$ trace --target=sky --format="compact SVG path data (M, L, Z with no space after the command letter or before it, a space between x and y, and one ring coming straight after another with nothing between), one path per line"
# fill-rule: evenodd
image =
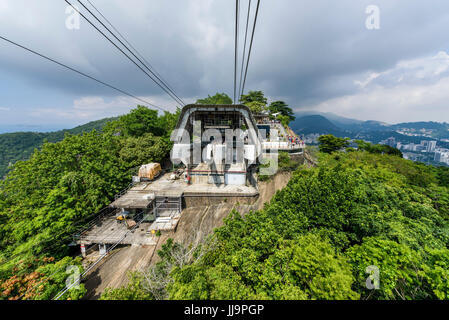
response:
M263 90L270 101L283 100L297 111L314 110L362 120L376 120L391 123L415 121L430 121L449 122L449 2L445 0L262 0L245 90ZM222 92L233 95L235 2L228 0L90 0L138 50L186 103L194 103L196 99ZM139 102L33 55L0 39L0 132L23 131L47 131L73 127L93 120L124 114L136 106ZM66 64L170 111L176 110L176 103L84 20L80 20L79 29L68 28L66 23L75 21L64 0L0 0L0 35ZM242 0L241 40L243 36L248 0ZM252 0L252 11L254 15L256 1ZM81 0L90 8L86 0Z

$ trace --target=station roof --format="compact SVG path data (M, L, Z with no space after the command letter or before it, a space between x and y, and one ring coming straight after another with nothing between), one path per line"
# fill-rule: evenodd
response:
M185 106L184 106L181 112L176 128L179 129L183 118L186 113L191 109L197 109L197 112L204 108L204 111L211 111L211 109L215 109L212 111L236 111L240 110L240 112L244 110L245 111L247 112L251 120L255 125L254 118L252 118L252 113L250 109L246 106L242 104L228 105L210 105L194 104L190 104Z
M182 196L184 192L184 190L182 189L174 189L176 188L172 189L159 190L155 192L157 198L158 197L169 197L178 198Z
M150 193L146 192L142 192L130 191L110 204L110 207L118 208L135 209L143 209L148 208L151 203L153 200L148 197Z

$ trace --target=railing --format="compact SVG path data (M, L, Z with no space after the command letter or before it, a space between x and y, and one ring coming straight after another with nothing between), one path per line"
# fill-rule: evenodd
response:
M87 225L72 235L72 236L75 241L78 240L83 233L89 230L107 216L111 215L117 211L119 210L108 206L102 209L98 212L95 215L91 221L87 223ZM130 183L127 188L123 190L118 194L114 196L116 200L122 196L131 189L134 185L134 183Z
M158 205L158 210L174 210L179 211L179 202L171 202L169 203L162 203Z
M114 249L127 237L129 233L131 233L139 227L141 222L143 221L143 219L139 221L138 221L136 225L127 231L116 243L106 250L106 252L102 255L94 262L90 265L87 268L72 284L68 286L64 289L59 292L52 300L58 300L65 293L80 282L94 267ZM153 209L154 210L158 208Z
M93 226L97 224L107 216L112 215L112 213L115 213L119 210L115 208L112 208L108 206L100 210L88 224L79 231L78 231L72 235L73 238L75 242L80 239L81 235L92 228ZM115 201L116 200L123 196L125 194L133 187L134 187L135 183L130 183L126 188L114 196Z
M135 182L134 184L133 182L129 184L127 188L126 188L119 193L114 196L115 200L119 199L121 197L127 193L133 186L134 188Z
M115 208L105 207L98 212L94 219L90 221L87 225L74 234L73 233L73 238L75 241L80 239L82 235L96 225L107 216L111 216L119 210Z

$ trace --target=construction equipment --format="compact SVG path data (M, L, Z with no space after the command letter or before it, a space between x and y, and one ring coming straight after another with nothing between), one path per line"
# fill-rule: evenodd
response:
M129 217L129 212L125 211L123 211L120 215L116 217L117 222L119 222L126 221Z
M128 229L134 228L133 227L137 224L134 220L130 219L130 214L128 211L124 211L124 209L116 218L117 223L124 223L127 228ZM135 216L134 217L135 219Z
M133 227L137 225L136 221L129 219L130 220L125 220L125 225L126 225L128 229L132 229Z
M124 223L128 230L134 227L137 223L129 217L129 212L125 211L118 216L116 218L117 223Z
M161 173L162 172L161 165L158 163L150 163L152 164L147 164L140 167L138 174L138 176L140 179L140 181L151 181L158 177Z

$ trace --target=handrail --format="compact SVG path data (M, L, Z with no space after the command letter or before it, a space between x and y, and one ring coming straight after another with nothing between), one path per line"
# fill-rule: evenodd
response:
M145 217L144 217L139 221L137 222L135 226L130 229L114 244L102 255L94 262L90 265L87 268L71 285L67 286L56 295L52 300L60 300L58 299L74 286L78 284L99 262L108 255L110 251L111 251L121 243L128 235L130 233L137 229L143 221ZM152 212L153 212L158 208L153 208Z
M103 208L94 215L93 220L91 220L88 224L78 231L73 234L72 236L75 241L80 238L81 235L90 229L107 215L111 215L111 214L116 212L118 209L107 206ZM125 194L133 187L134 187L135 183L132 182L123 190L114 196L115 200L116 200Z
M126 187L128 188L126 188L114 196L115 199L113 200L116 200L123 196L125 194L132 188L134 187L135 183L133 182L131 183Z
M84 227L75 233L73 235L73 239L75 240L79 239L82 235L84 233L89 230L106 216L112 215L112 214L117 212L119 210L115 208L106 207L101 210L98 213L93 220L92 220Z

